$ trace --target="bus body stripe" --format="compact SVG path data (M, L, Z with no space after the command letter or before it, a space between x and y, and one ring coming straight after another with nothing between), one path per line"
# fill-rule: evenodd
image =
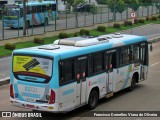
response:
M38 15L39 21L41 25L42 22L42 18L41 13L36 14Z
M35 25L38 25L38 21L36 19L34 14L33 13L32 17Z
M126 77L125 82L122 87L121 89L127 88L126 87L129 81L130 72L130 68L132 64L130 65L128 65L128 72Z

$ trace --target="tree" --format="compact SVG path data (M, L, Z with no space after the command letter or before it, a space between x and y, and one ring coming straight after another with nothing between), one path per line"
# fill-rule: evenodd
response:
M159 11L160 14L160 3L158 3L157 2L156 7Z
M106 1L108 2L108 7L111 11L112 13L113 11L113 16L114 18L112 19L116 20L116 13L119 13L117 12L121 13L126 9L126 5L124 1L125 0L110 0Z
M140 6L140 0L127 0L126 3L128 4L128 8L129 6L132 10L137 11Z

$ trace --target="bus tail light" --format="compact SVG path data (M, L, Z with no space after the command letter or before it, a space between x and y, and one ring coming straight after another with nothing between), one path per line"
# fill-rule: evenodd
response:
M13 98L14 98L14 93L13 86L14 85L10 84L10 97Z
M51 89L50 97L49 104L54 104L55 102L55 92Z

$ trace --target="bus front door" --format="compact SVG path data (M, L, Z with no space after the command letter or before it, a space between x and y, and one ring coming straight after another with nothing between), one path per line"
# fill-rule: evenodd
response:
M148 50L149 49L145 48L149 46L145 44L147 43L141 43L140 47L140 51L141 63L140 76L140 81L145 80L147 77L147 73L148 69L147 71L148 66L147 68L148 64Z
M87 57L80 57L82 58L78 58L75 63L75 74L77 83L76 92L76 105L77 107L83 104L85 104L86 96L86 81L87 65Z
M114 78L113 73L113 68L115 65L114 64L116 63L113 63L113 59L116 59L112 57L116 56L115 55L115 51L111 52L113 51L107 51L105 57L106 64L107 76L107 87L106 85L107 89L106 92L107 90L107 94L114 92L113 91L113 76Z

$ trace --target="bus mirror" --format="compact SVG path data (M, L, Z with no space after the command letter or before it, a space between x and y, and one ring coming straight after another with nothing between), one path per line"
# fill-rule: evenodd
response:
M153 49L152 44L151 42L150 47L150 48L151 53Z

